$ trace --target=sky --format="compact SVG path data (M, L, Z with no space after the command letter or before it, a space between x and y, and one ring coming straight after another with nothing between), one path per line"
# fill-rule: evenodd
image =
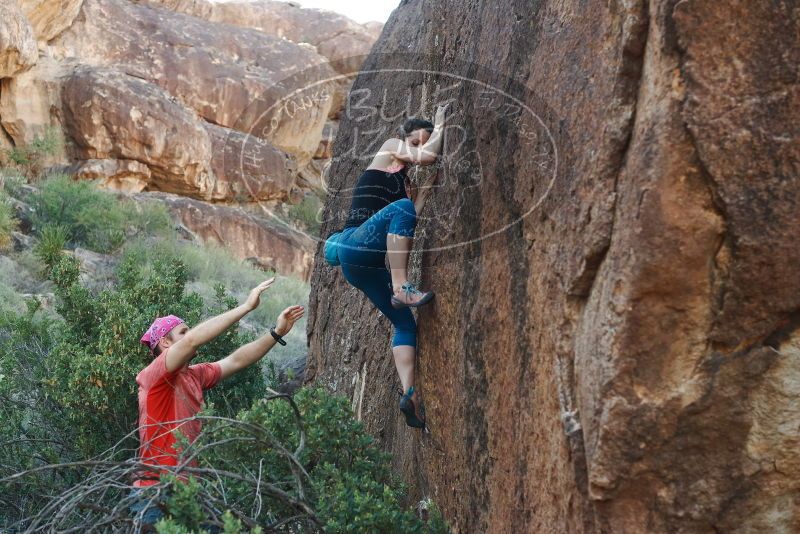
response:
M340 13L360 23L371 21L385 22L393 9L398 5L400 0L293 0L304 7L324 9Z

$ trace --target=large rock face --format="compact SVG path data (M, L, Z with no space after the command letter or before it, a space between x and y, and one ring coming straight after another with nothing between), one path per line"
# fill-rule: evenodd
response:
M214 184L209 166L211 150L211 142L205 130L188 110L171 99L165 91L154 85L111 69L80 67L65 83L63 91L65 122L69 135L74 140L79 157L85 160L108 159L120 159L146 162L160 180L155 183L156 187L185 194L197 191L211 199L214 195Z
M206 0L145 0L150 4L163 6L169 9L211 21L249 28L297 43L307 43L315 47L316 51L327 59L338 72L348 74L356 72L382 29L381 23L359 24L344 16L331 11L303 8L295 3L270 0L228 0L224 1Z
M123 0L85 0L80 19L51 43L59 57L80 57L83 61L98 65L111 66L160 86L207 121L263 138L282 150L291 153L303 164L310 160L316 148L332 103L333 84L323 82L306 89L318 80L330 78L333 72L324 59L312 50L286 40L268 36L258 31L215 24L197 18ZM121 25L125 26L125 32L118 31Z
M29 22L15 2L11 0L0 1L0 78L6 78L31 67L37 61L38 53L33 30Z
M21 8L32 25L37 38L41 41L46 42L54 38L71 25L80 10L83 0L14 0Z
M7 134L12 138L15 145L24 146L34 141L37 136L41 136L48 127L62 128L59 111L61 107L61 92L63 81L73 72L75 65L70 62L59 62L43 56L34 67L9 78L3 79L0 83L0 123Z
M334 144L324 234L341 227L350 188L375 148L408 113L430 114L438 101L454 98L442 178L419 223L413 264L423 287L438 291L435 303L420 311L419 379L432 433L421 436L402 424L393 390L398 382L389 351L389 323L316 254L310 309L310 379L352 396L358 414L389 451L417 497L432 496L458 532L800 532L800 483L794 473L800 464L800 412L795 403L800 386L800 279L795 272L800 256L800 146L798 134L800 91L796 78L800 8L795 2L633 0L623 3L409 0L396 9L358 77Z

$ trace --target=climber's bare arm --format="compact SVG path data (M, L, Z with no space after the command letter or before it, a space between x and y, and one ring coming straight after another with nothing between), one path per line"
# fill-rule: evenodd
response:
M445 121L445 116L447 105L438 107L435 115L433 131L425 144L420 147L413 147L397 139L389 140L394 142L394 149L387 147L395 158L406 163L421 165L430 165L436 161L441 151L443 141Z
M218 361L222 369L221 378L222 380L246 368L260 360L277 342L268 331L265 335L239 348L228 356ZM281 336L285 336L299 319L304 315L304 306L296 305L286 308L279 316L275 328L276 333Z
M168 371L172 372L184 366L194 355L198 348L217 337L246 315L258 307L261 293L270 287L274 281L274 277L256 286L250 293L245 303L233 309L204 321L188 331L185 335L171 346L166 356L166 367Z
M436 161L441 151L444 133L445 117L447 105L437 107L433 131L425 144L420 147L414 147L400 139L392 138L385 142L374 158L370 168L389 168L396 161L424 166L430 165Z
M441 166L436 172L431 174L422 185L416 186L412 184L411 188L413 193L410 197L414 203L416 213L421 214L425 203L429 197L436 181L441 173Z

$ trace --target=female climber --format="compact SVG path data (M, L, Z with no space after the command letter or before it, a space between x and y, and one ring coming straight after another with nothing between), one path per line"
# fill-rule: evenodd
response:
M400 138L392 138L385 141L357 182L353 192L350 210L343 230L330 236L325 245L325 257L331 265L340 265L345 279L352 285L362 291L393 325L392 352L404 393L399 406L409 427L425 428L424 414L419 409L419 397L414 388L414 373L416 350L416 324L410 309L428 303L434 296L433 291L421 292L408 280L407 269L417 218L431 189L436 174L418 189L408 178L406 168L408 164L429 165L436 161L442 145L446 106L440 106L436 111L434 123L418 118L409 118L400 128ZM390 269L384 267L387 256Z

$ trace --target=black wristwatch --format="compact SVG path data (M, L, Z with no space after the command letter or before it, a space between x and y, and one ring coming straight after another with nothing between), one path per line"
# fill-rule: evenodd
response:
M270 333L275 340L280 344L285 346L287 342L283 340L282 336L281 336L275 331L274 326L270 328Z

